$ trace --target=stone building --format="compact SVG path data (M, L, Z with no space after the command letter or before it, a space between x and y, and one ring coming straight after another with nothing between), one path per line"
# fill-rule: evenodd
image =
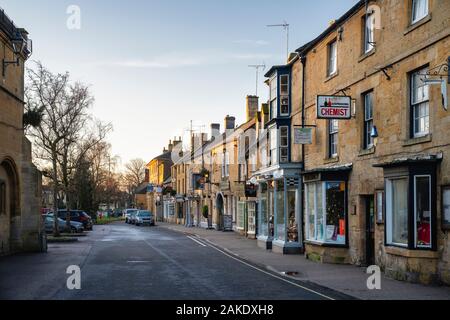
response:
M28 33L23 29L17 28L9 17L1 9L0 14L0 56L2 71L0 75L0 179L0 255L4 255L24 251L39 251L45 249L45 234L40 213L41 197L41 174L31 162L31 144L25 137L23 127L24 99L24 63L31 54L31 42L28 38Z
M308 258L322 262L364 265L377 264L389 275L397 279L428 283L436 281L450 283L450 242L448 238L448 223L450 219L450 147L448 136L450 129L450 112L445 109L448 99L448 61L450 54L450 2L433 0L380 0L376 1L360 1L318 37L297 50L299 56L298 75L303 74L300 109L304 116L292 124L314 126L312 144L304 146L304 170L302 174L304 185L304 226L305 252ZM328 114L320 112L341 99L349 100L348 119L321 119ZM324 105L318 96L324 96Z

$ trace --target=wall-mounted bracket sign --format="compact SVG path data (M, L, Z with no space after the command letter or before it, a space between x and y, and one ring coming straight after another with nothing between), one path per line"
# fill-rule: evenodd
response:
M295 127L294 130L294 144L299 145L306 144L304 145L311 144L312 144L312 128L305 128Z
M350 96L328 96L322 95L317 97L317 119L342 119L346 120L351 119L351 112L352 102Z

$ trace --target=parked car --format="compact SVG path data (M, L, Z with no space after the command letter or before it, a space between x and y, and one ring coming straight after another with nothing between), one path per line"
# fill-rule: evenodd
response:
M124 212L125 221L127 224L131 224L131 217L132 213L135 213L139 210L135 209L125 209Z
M135 218L135 222L136 226L144 225L148 224L146 225L154 226L155 224L154 218L153 214L149 211L143 210L141 210L137 212Z
M74 221L70 221L70 226L71 224L70 230L67 229L67 225L65 220L58 218L58 224L59 230L64 232L81 233L85 230L82 223ZM50 214L46 214L42 216L44 217L45 232L52 233L54 230L54 215Z
M93 223L91 218L88 214L83 211L79 210L71 210L70 213L70 220L73 221L79 222L83 224L85 230L93 230ZM66 210L59 210L58 213L58 217L64 220L66 220L67 212Z

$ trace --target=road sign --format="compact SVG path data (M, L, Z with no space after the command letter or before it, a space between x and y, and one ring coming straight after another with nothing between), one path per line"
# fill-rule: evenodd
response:
M317 96L317 119L351 119L351 97L345 96Z

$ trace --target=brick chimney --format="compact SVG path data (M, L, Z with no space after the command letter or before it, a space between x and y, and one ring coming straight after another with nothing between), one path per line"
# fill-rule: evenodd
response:
M259 103L259 99L258 96L256 96L248 95L246 98L246 120L247 122L251 120L256 117L258 110Z

